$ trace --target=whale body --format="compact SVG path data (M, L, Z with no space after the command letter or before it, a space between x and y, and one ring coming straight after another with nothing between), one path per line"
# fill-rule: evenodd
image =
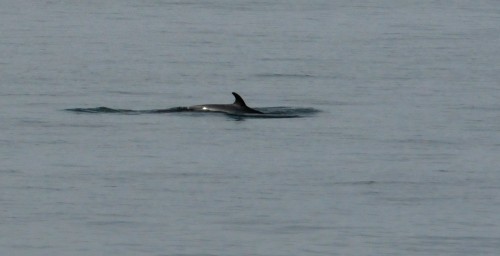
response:
M247 106L241 96L234 92L231 92L235 98L234 103L230 104L210 104L194 105L187 108L192 111L196 111L205 112L203 111L212 112L220 112L230 114L264 114L257 110L251 108Z

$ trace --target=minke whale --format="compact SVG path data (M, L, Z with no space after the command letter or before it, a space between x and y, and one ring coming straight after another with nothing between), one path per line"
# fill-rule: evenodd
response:
M235 98L234 103L230 104L207 104L188 106L188 110L192 111L209 112L219 112L229 114L265 114L257 110L251 108L247 106L242 97L235 92L231 92Z

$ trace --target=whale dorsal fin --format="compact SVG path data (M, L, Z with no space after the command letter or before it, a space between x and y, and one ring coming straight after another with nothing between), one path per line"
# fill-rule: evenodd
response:
M246 105L244 101L241 96L234 92L232 92L232 93L235 98L235 100L233 104L238 105L244 107L246 107Z

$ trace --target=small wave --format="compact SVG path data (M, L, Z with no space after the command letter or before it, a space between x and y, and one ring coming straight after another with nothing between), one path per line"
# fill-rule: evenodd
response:
M274 78L312 78L313 76L314 75L304 74L296 74L278 73L263 73L259 74L256 74L257 77Z
M80 113L132 113L137 111L132 110L120 109L116 109L105 107L98 107L94 108L77 108L65 109L68 111Z
M257 108L261 111L267 114L288 114L307 115L314 114L320 112L320 110L312 108L306 108L290 107L280 106L278 107L273 107Z
M66 109L66 111L81 113L103 114L107 113L128 114L146 114L151 113L149 114L160 113L173 113L178 112L191 111L189 108L185 107L177 107L165 109L142 110L117 109L105 107L98 107L94 108L74 108Z

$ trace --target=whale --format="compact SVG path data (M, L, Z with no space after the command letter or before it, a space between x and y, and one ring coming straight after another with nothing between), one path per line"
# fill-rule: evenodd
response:
M232 92L233 97L234 95L235 101L231 104L207 104L188 106L188 110L192 111L203 112L219 112L229 114L265 114L257 110L251 108L247 106L245 102L241 96L235 92Z

